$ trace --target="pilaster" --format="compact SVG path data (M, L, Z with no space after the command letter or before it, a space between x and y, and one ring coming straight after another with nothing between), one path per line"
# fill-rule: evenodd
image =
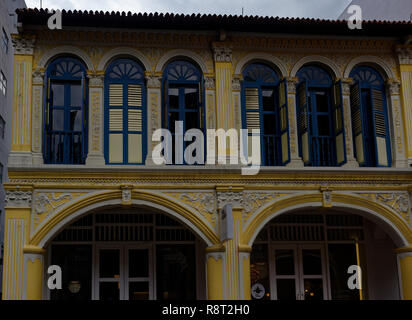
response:
M147 115L148 119L147 134L147 156L145 161L146 165L154 165L152 158L152 151L155 146L152 142L152 136L154 131L162 127L161 109L162 111L161 102L161 75L146 74L147 90Z

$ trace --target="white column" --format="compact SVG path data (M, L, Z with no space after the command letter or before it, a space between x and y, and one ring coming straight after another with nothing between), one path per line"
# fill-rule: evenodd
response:
M88 74L89 82L89 114L88 137L88 154L86 160L86 166L98 166L105 165L104 152L104 103L103 86L104 88L103 74Z
M161 99L161 76L146 75L147 87L147 154L145 164L148 165L154 165L152 158L152 151L155 145L152 142L152 136L153 132L161 127L162 112Z
M43 154L43 134L44 130L43 126L44 104L43 87L44 89L44 71L37 70L33 72L32 87L32 111L33 109L32 118L32 160L34 165L40 165L44 163Z

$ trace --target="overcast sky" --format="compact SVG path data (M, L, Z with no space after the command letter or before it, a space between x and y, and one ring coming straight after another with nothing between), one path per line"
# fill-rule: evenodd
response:
M185 14L199 13L234 14L241 15L243 6L245 15L275 16L286 17L305 17L331 19L336 19L342 12L350 2L350 0L42 0L42 8L63 9L99 10L108 11L156 12L187 13ZM40 0L26 0L27 6L31 8L40 6Z

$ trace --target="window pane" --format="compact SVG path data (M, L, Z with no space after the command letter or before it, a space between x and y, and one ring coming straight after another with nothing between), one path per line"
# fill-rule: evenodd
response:
M185 125L185 129L186 131L192 128L199 128L198 123L198 113L196 112L187 112L185 115L186 120Z
M262 89L262 96L263 110L266 111L274 111L275 105L274 89Z
M169 112L169 129L172 134L176 133L175 132L175 122L180 120L179 117L179 113L177 112Z
M55 131L60 131L64 130L64 110L56 110L55 108L52 112L52 130Z
M99 299L105 301L115 301L120 300L120 284L117 282L101 282L99 288Z
M328 115L321 115L319 116L318 117L318 134L321 136L329 136L331 135L330 128L330 119Z
M276 250L275 252L276 268L276 274L279 275L294 275L295 273L294 251L294 250L289 249L291 250Z
M196 109L198 106L198 101L197 89L195 88L186 88L184 89L185 95L185 108L190 109Z
M100 269L99 274L100 278L119 278L120 276L120 251L115 249L113 249L108 250L100 250L99 265Z
M80 110L71 110L70 113L70 130L75 131L81 131L82 129L82 111Z
M149 283L147 282L129 282L129 300L149 300Z
M305 279L304 282L304 290L305 300L323 300L323 280L321 279Z
M257 284L261 284L265 289L265 294L262 299L270 299L269 271L268 260L268 249L266 244L255 244L251 253L250 264L250 268L251 286Z
M326 93L327 92L316 92L316 100L317 112L329 112L328 97Z
M168 89L169 101L169 108L175 109L179 108L179 89L177 88L170 88Z
M274 114L264 114L264 134L276 134L276 119Z
M277 287L277 299L280 300L296 300L296 286L295 279L277 279L276 283Z
M304 275L321 275L322 273L321 255L321 251L319 250L308 250L304 249L303 251L302 249L303 267L303 271Z
M73 106L81 107L82 105L82 86L80 85L71 85L70 88L71 94L70 105Z
M51 85L51 89L52 105L55 106L64 106L64 85L62 84L58 84L54 83L52 84Z
M148 277L149 275L149 254L148 249L130 249L129 252L129 277Z

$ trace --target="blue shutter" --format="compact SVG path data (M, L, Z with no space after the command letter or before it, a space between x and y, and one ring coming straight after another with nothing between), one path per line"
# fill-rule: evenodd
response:
M346 162L346 145L345 141L344 120L343 106L342 91L342 84L340 80L334 84L334 103L333 107L334 127L335 140L336 150L336 155L337 165L340 166Z
M365 134L365 123L364 108L362 104L361 88L359 79L357 80L354 85L351 86L350 93L351 106L352 128L352 132L353 136L355 153L358 163L362 166L366 164L366 155Z
M301 155L305 165L310 165L312 162L312 158L313 156L311 151L312 149L311 144L311 131L309 115L308 113L309 109L309 97L307 80L303 80L297 87L297 95L298 117L298 126L300 138L300 145Z
M279 118L280 128L280 140L282 153L281 158L280 156L282 165L285 165L290 162L290 147L289 136L288 113L288 103L287 86L287 82L284 78L279 84L278 88L279 92L279 114L280 120Z
M371 88L372 106L372 118L373 122L374 134L376 150L376 162L377 166L387 167L391 166L391 158L390 137L388 127L388 121L386 101L384 92L381 90Z

